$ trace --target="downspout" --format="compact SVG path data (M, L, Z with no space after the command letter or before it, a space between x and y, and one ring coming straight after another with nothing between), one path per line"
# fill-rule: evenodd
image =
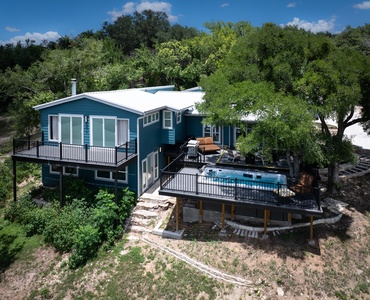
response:
M140 162L141 164L140 155L140 125L139 127L140 123L138 122L144 118L144 115L138 118L137 119L137 137L136 135L137 143L137 182L137 187L138 197L141 196L141 185L142 175L140 171ZM140 192L140 196L139 194Z

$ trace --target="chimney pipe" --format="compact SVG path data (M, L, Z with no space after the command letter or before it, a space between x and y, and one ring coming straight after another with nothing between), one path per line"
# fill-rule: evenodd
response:
M77 79L73 78L71 79L72 89L72 96L75 96L76 94L76 87Z

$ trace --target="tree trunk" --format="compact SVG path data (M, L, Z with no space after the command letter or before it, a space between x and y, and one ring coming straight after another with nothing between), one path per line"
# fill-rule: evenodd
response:
M293 152L293 156L294 172L294 176L295 178L299 178L300 169L299 164L299 158L298 154L297 154Z
M328 168L328 191L329 193L334 195L338 193L339 181L339 163L337 162L333 162L335 163L331 163Z
M286 151L286 157L289 169L289 173L290 177L293 177L294 173L293 165L291 159L290 151Z

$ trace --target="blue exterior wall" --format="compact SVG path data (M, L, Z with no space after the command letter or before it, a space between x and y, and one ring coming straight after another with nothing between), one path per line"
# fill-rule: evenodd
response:
M69 102L40 110L41 125L41 129L44 133L44 137L45 141L48 141L48 115L69 114L79 114L84 116L88 116L88 122L83 122L84 130L84 144L90 144L90 116L111 116L129 120L129 130L130 134L129 139L132 140L137 137L136 131L138 114L133 113L110 106L88 99L82 99L70 102ZM95 187L114 186L114 181L96 181L94 177L94 170L87 170L79 169L79 177L84 179L91 186ZM128 184L119 183L119 188L129 187L132 191L137 192L137 164L135 160L132 164L128 166ZM48 165L44 165L42 168L43 185L48 186L59 186L59 175L55 174L50 174Z
M69 114L78 114L86 116L109 116L113 116L119 118L125 119L129 119L130 140L136 138L136 120L139 114L137 114L123 110L88 99L82 99L70 102L69 102L44 109L40 111L41 129L44 133L44 137L46 142L48 139L48 115ZM89 135L90 125L90 117L88 117L88 122L84 123L84 143L89 145L90 141Z

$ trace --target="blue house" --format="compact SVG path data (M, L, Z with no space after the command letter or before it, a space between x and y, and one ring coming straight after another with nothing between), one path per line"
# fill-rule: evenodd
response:
M236 128L229 125L221 126L203 124L204 116L196 110L195 104L202 101L204 94L199 87L183 91L174 91L174 86L165 86L75 94L75 85L72 85L72 96L33 107L40 112L40 133L38 137L28 137L14 140L13 150L14 200L16 200L16 165L18 161L37 163L42 165L42 179L44 186L60 186L60 201L63 206L63 177L68 176L75 176L83 179L90 186L98 188L106 187L113 188L117 197L119 189L127 187L139 196L145 192L155 181L160 180L159 194L194 200L201 220L203 216L203 208L212 210L218 207L222 213L222 228L224 228L225 213L229 211L232 219L239 214L244 217L264 219L265 229L269 218L290 222L293 214L310 215L312 224L313 216L320 216L322 212L319 197L319 186L310 184L308 193L293 192L292 187L285 181L273 183L263 182L257 187L249 182L253 178L261 181L268 175L258 170L253 174L247 171L242 171L240 180L233 173L232 177L220 178L213 182L215 170L201 171L198 163L194 167L186 159L186 154L179 151L180 145L194 137L212 137L213 141L220 147L234 148L238 136L249 129L255 123L253 119L244 119L246 128ZM216 171L222 172L220 163ZM175 221L178 225L178 212Z
M183 91L174 91L174 86L160 86L156 87L109 91L83 93L77 95L72 92L72 96L36 106L33 109L40 111L41 125L41 138L16 139L13 156L14 170L18 161L26 161L42 164L42 181L45 186L57 186L62 184L63 176L75 176L84 179L89 185L97 187L113 187L117 189L128 187L138 195L146 191L159 176L159 170L168 163L168 158L163 155L167 148L175 148L190 135L196 136L213 135L217 143L221 143L220 136L221 129L210 126L203 126L201 122L203 117L196 113L194 107L195 103L201 101L204 94L199 88Z

